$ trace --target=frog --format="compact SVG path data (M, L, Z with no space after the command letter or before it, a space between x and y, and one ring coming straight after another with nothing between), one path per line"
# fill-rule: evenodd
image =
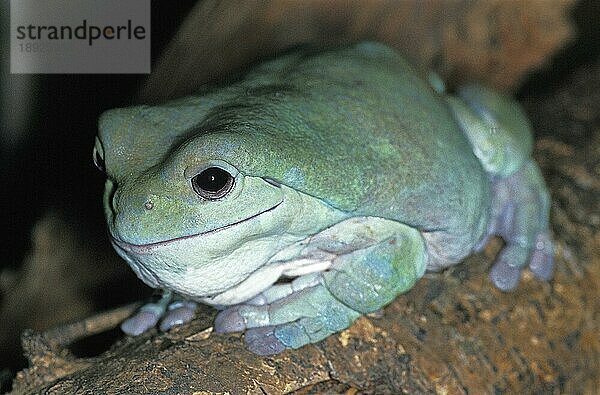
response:
M481 251L493 236L505 241L489 271L490 282L502 292L516 289L525 268L541 281L551 281L554 269L554 253L549 222L550 198L541 171L532 157L534 135L524 109L510 97L479 84L467 84L449 93L437 74L423 75L393 48L378 42L361 42L339 48L293 50L251 67L242 77L197 94L158 104L146 104L109 110L100 115L93 159L106 176L103 204L111 245L145 284L162 292L161 297L143 306L120 326L125 333L135 336L156 327L164 331L192 320L200 303L219 309L214 322L215 333L244 332L245 347L258 355L271 355L320 341L349 327L359 317L380 311L400 294L408 293L427 272L440 272Z

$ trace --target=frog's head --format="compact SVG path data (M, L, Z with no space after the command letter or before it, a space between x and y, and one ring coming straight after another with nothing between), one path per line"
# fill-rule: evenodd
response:
M313 210L308 202L292 189L263 175L272 174L269 164L276 162L263 143L250 133L244 133L236 127L234 132L200 122L196 119L198 111L193 102L157 107L135 107L108 111L101 116L94 152L94 161L107 175L104 197L104 208L112 242L119 254L125 258L139 277L151 286L171 289L191 297L202 298L220 293L238 284L263 265L280 249L300 238L289 228L303 210ZM256 176L257 168L262 175Z

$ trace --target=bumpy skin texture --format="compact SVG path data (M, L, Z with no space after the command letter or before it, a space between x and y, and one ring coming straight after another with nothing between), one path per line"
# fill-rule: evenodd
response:
M508 290L517 286L522 268L528 265L540 279L552 277L552 245L548 232L548 195L536 164L530 159L532 140L526 116L512 100L480 87L464 87L456 98L434 91L396 52L378 43L364 43L321 53L295 52L258 66L241 81L198 97L189 97L157 107L142 106L109 111L101 116L95 156L106 170L105 211L113 244L140 278L150 286L170 291L159 301L148 305L121 326L127 333L138 334L159 323L163 330L192 318L196 301L222 308L214 326L221 332L246 330L246 343L255 353L268 354L314 342L349 326L360 314L376 311L402 293L408 291L426 270L441 270L482 247L490 235L501 235L507 243L489 275L498 288ZM215 166L229 173L234 183L224 196L214 200L201 196L194 187L194 177ZM188 301L170 306L173 296ZM285 277L288 283L275 283Z

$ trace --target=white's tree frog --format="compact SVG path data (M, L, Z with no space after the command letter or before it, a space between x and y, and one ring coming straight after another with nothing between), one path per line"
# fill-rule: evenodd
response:
M413 286L426 270L437 271L454 264L483 247L490 235L500 235L506 242L490 272L491 281L502 290L514 289L526 265L540 279L549 280L553 271L553 248L549 233L549 197L537 165L531 160L532 138L529 124L521 108L508 98L479 86L464 87L454 97L427 84L396 51L377 43L362 43L344 48L319 52L297 51L259 65L239 81L199 96L186 97L160 106L140 106L108 111L101 116L94 157L107 174L104 204L112 244L147 285L165 290L162 300L147 305L121 325L125 332L136 335L158 324L164 330L192 318L197 301L222 309L215 322L217 332L246 331L245 342L254 353L269 354L315 342L347 327L362 314L376 311Z

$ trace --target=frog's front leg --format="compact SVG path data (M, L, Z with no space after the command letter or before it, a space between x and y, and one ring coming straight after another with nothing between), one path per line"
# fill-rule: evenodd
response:
M322 272L305 274L286 284L275 285L256 298L244 304L235 306L221 312L216 319L215 328L218 332L246 331L245 340L249 349L257 354L266 355L280 352L287 348L298 348L306 344L317 342L338 331L345 329L362 314L376 311L390 302L399 294L408 291L423 274L426 266L426 253L423 239L418 231L405 225L386 220L376 219L389 228L374 237L383 237L363 248L335 255L329 268ZM362 224L360 232L372 230Z
M156 326L160 319L159 330L166 331L177 325L185 323L191 320L194 316L197 305L195 302L179 300L176 301L172 291L164 290L159 300L153 303L148 303L144 305L133 315L121 323L121 327L122 331L131 336L137 336Z

